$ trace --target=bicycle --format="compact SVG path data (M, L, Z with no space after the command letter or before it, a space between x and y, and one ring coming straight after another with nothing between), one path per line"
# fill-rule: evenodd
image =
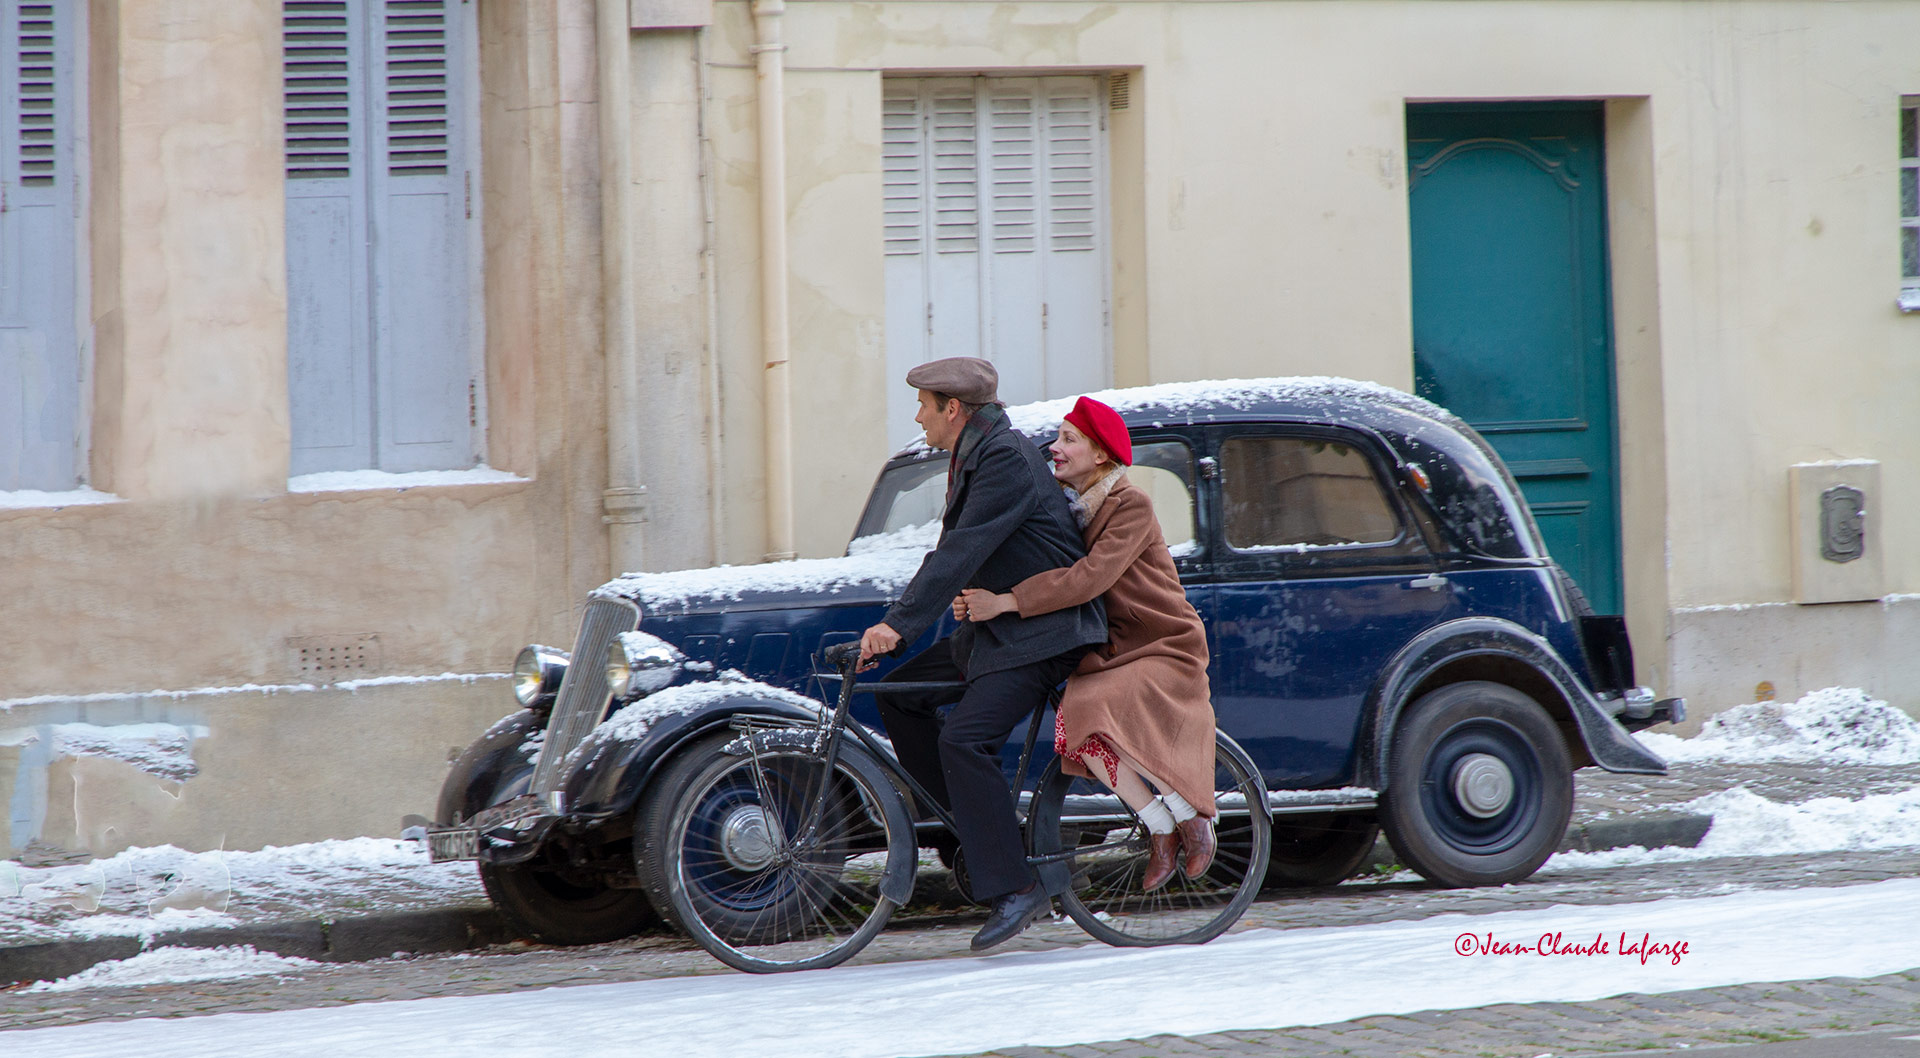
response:
M854 694L959 690L964 684L856 682L857 642L827 647L821 658L838 672L816 674L840 684L837 704L811 724L748 716L668 765L656 788L676 795L652 799L637 821L636 843L642 881L656 907L705 950L734 969L761 973L832 967L862 950L911 897L919 855L910 797L952 832L953 816L901 767L873 733L849 714ZM1264 783L1246 752L1216 728L1217 853L1211 866L1194 880L1179 872L1155 893L1140 890L1147 857L1146 828L1123 803L1098 783L1064 774L1056 757L1029 793L1019 795L1030 863L1076 924L1096 939L1119 947L1206 942L1229 928L1255 899L1266 873L1272 825ZM1031 716L1016 774L1024 787L1041 721L1058 693Z

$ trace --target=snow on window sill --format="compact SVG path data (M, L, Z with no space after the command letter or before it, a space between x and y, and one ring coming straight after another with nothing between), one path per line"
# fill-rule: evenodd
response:
M1920 288L1908 288L1900 291L1897 301L1898 308L1904 313L1913 313L1920 312Z
M61 508L69 506L106 504L122 502L122 498L114 494L101 492L87 488L54 492L32 490L0 491L0 509L49 508Z
M497 470L483 464L466 470L428 471L395 473L373 470L323 472L290 477L287 490L297 493L333 492L389 489L398 491L417 487L517 483L531 480L506 471Z

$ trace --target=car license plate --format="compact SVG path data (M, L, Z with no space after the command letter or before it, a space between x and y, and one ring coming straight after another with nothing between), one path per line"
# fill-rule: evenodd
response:
M478 831L464 827L428 830L427 839L431 860L435 863L478 859Z

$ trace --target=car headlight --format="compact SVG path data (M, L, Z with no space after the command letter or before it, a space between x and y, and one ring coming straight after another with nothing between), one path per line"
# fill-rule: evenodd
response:
M632 674L632 669L628 662L626 650L620 642L617 640L609 645L606 657L606 675L609 692L614 699L624 698L629 690Z
M609 694L617 700L633 694L650 694L665 688L673 682L685 657L679 650L655 636L637 631L620 634L609 647L606 660Z
M543 645L535 644L524 647L517 657L513 670L513 692L516 699L524 708L553 703L571 656L567 652Z

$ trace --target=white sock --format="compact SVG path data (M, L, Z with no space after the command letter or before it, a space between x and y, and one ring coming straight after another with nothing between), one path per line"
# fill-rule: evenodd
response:
M1173 819L1177 823L1184 822L1197 816L1199 812L1178 794L1171 791L1162 795L1161 799L1165 804Z
M1135 813L1147 827L1151 834L1162 835L1173 833L1176 828L1176 824L1174 816L1160 799L1154 799Z

